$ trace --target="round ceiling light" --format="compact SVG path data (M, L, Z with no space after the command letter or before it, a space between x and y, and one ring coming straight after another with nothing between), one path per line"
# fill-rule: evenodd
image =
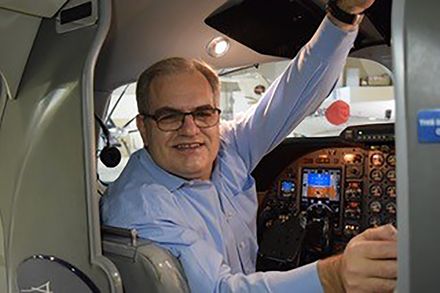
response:
M227 53L230 47L230 45L229 40L224 37L220 36L213 39L208 43L207 48L207 53L211 56L215 58L219 58Z

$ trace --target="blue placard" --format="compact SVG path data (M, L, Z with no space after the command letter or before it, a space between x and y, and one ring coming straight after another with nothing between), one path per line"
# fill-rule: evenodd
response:
M418 116L418 141L421 143L440 143L440 109L428 109L419 111Z

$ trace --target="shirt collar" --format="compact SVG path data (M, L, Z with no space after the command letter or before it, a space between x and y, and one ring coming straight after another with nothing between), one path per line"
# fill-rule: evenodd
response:
M164 185L169 191L173 192L178 189L183 185L189 181L179 177L178 177L166 171L156 164L149 153L147 149L144 148L140 150L140 160L142 165L148 170L155 182Z
M185 185L204 184L208 181L200 180L187 180L180 177L174 175L168 172L156 164L156 162L154 161L146 148L143 148L139 150L140 156L140 160L142 164L149 172L153 178L155 182L163 185L171 192L173 192ZM213 170L211 177L211 181L216 181L222 177L221 170L221 165L220 161L223 154L223 146L221 142L220 149Z

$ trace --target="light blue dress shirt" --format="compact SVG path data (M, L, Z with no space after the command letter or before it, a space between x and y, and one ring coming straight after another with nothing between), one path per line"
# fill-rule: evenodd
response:
M254 272L257 254L256 221L258 204L254 179L250 174L262 157L275 147L308 115L314 111L331 90L342 71L345 60L356 36L356 32L343 32L325 18L315 35L293 60L285 71L269 88L258 104L235 122L221 124L221 143L211 180L186 180L175 176L158 167L144 148L133 154L121 175L109 188L102 200L101 210L103 224L136 229L141 237L153 240L173 253L182 264L192 292L322 292L315 262L288 272Z

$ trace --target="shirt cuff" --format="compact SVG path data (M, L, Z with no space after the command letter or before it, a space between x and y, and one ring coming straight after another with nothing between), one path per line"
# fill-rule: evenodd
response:
M285 272L273 272L277 274L276 278L271 278L269 282L271 283L270 286L273 292L297 292L320 293L324 292L318 275L317 266L317 262L314 262L296 269Z

